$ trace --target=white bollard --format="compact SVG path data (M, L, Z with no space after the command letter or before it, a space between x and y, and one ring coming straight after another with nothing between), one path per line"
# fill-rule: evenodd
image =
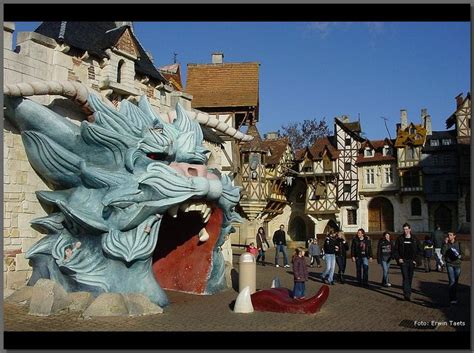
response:
M247 286L240 292L236 299L236 301L234 307L234 312L237 313L252 313L254 310L251 300L249 287Z
M248 286L250 290L250 294L255 293L256 289L256 264L255 257L251 253L245 252L240 256L239 261L239 292L241 292L244 288Z

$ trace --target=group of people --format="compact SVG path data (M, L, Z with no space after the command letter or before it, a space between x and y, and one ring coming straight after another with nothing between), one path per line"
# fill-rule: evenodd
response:
M462 250L454 232L449 232L445 235L438 225L431 236L427 235L422 243L412 232L410 225L406 222L403 226L403 233L393 241L390 232L385 231L377 246L377 262L382 266L382 286L391 287L389 279L389 269L391 261L395 260L400 267L402 276L404 300L410 301L411 297L413 276L415 267L419 264L421 265L420 257L422 257L425 272L431 271L431 259L434 255L436 262L436 271L447 271L449 283L449 299L451 304L457 304L457 286L461 270ZM365 287L369 287L369 265L373 260L372 242L366 234L364 229L360 228L353 239L350 247L343 232L329 231L324 240L323 248L319 246L317 237L309 239L307 248L311 267L316 263L319 269L321 265L321 258L325 261L325 269L321 275L321 280L327 284L334 285L335 265L338 264L338 279L341 284L345 283L344 277L346 266L347 253L350 249L350 257L355 264L357 280L359 285ZM297 247L292 258L294 281L294 299L304 299L305 283L308 279L308 272L305 259L306 248ZM286 236L283 223L274 234L272 240L275 247L275 266L280 267L278 263L279 253L283 253L283 267L289 267L288 258L286 251ZM270 246L266 238L263 227L259 227L256 238L257 246L252 242L247 249L265 266L265 253Z

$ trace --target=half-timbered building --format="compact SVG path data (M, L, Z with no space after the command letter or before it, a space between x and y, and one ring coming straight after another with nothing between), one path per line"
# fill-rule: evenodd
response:
M457 169L458 181L458 221L461 233L470 233L471 211L470 191L471 175L471 166L470 162L471 156L471 94L467 93L466 98L461 94L456 97L456 110L446 121L446 126L448 129L454 127L456 132L456 139L457 145L456 149L458 170Z
M258 122L259 104L259 63L255 62L231 63L224 63L224 53L212 53L212 63L204 64L187 64L186 92L192 95L192 107L208 113L220 120L238 129L244 126L254 125ZM237 185L241 185L239 168L240 162L239 144L227 136L221 135L224 142L220 158L223 172L229 175Z
M397 165L400 182L399 200L402 213L400 217L410 224L414 231L428 230L428 211L423 190L423 184L422 169L420 164L422 149L425 143L427 134L426 123L430 121L426 119L425 110L422 110L422 124L408 123L407 110L401 110L401 123L397 125L397 135L395 143L395 147L397 151Z

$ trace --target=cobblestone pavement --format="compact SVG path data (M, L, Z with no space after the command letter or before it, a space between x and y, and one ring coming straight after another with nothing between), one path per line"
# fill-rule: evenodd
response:
M248 314L236 314L231 309L236 298L238 285L234 281L234 288L213 296L200 296L176 292L167 291L171 304L162 314L140 317L115 317L84 319L77 313L64 313L48 317L37 317L28 315L28 305L23 306L4 303L4 327L6 331L281 331L420 331L424 326L412 327L415 319L420 326L425 322L437 321L436 331L470 330L470 292L471 262L463 262L458 294L459 304L453 307L448 305L447 288L448 281L447 274L435 272L426 273L419 268L414 273L412 302L403 301L400 269L394 264L390 270L391 288L380 287L381 267L375 261L370 264L369 277L370 289L356 286L355 265L349 260L347 264L346 283L330 286L329 298L318 313L312 315L259 312ZM266 289L271 287L272 279L277 276L280 280L281 286L293 289L292 268L273 267L274 252L271 248L267 253L267 266L257 265L257 289ZM310 278L306 285L306 297L315 295L322 284L318 276L324 268L324 264L322 268L309 268ZM241 250L234 250L234 268L238 271L238 261ZM453 326L450 321L464 323L465 326ZM233 277L238 279L238 273L234 270Z

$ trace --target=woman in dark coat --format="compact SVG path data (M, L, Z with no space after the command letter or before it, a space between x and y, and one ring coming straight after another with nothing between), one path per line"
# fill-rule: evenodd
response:
M263 227L259 227L256 237L257 247L258 251L258 255L256 260L258 264L260 257L262 260L262 266L265 266L265 253L267 249L268 251L269 245L269 244L266 238L265 232Z

